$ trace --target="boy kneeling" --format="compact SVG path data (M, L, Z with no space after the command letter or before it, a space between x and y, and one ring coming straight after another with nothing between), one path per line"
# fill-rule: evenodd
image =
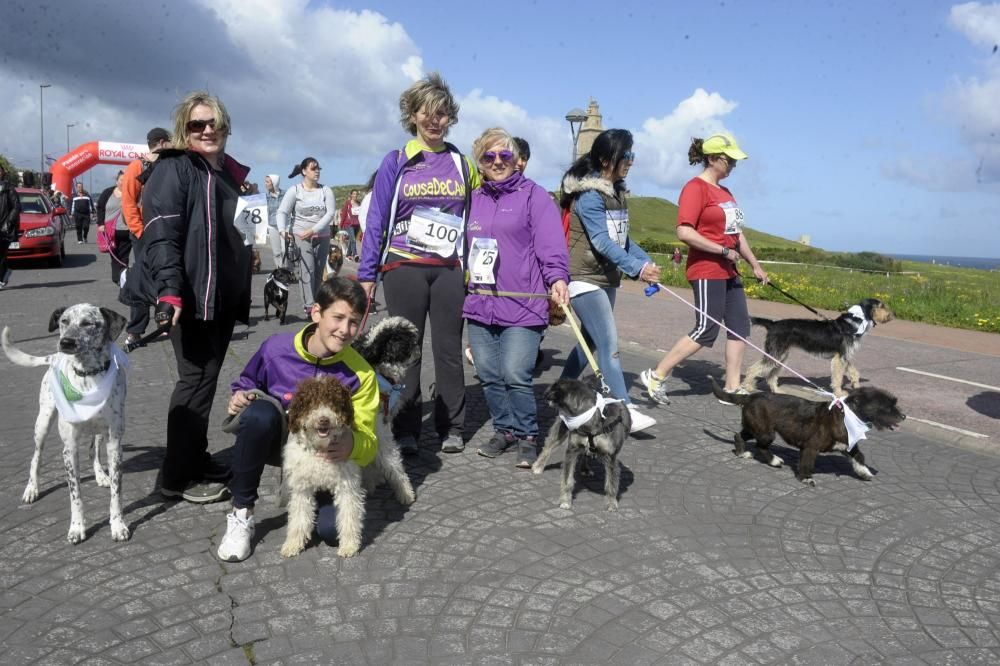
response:
M374 461L377 451L375 422L380 396L374 369L350 346L358 333L367 303L366 294L357 282L339 277L326 280L317 292L310 314L312 322L297 333L281 333L270 336L250 360L237 381L232 384L233 395L227 409L236 425L237 435L231 462L232 474L229 487L233 500L233 511L227 516L227 529L218 550L220 560L235 562L245 560L251 553L254 530L253 509L258 496L258 487L265 463L280 464L282 448L287 435L286 410L300 380L325 375L336 377L351 393L354 410L354 429L343 438L333 441L322 457L331 462L343 462L349 459L363 467ZM320 538L329 545L337 543L336 513L330 493L318 493L316 530Z

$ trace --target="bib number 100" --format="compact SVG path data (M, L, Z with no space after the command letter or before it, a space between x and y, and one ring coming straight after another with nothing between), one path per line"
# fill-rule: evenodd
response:
M427 224L426 233L427 236L440 241L453 244L457 241L459 234L459 229L438 223L431 222Z

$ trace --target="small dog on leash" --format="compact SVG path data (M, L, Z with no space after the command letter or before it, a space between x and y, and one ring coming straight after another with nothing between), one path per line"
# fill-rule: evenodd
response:
M833 320L786 319L777 321L758 317L751 317L752 324L765 327L767 331L764 347L767 354L784 363L791 349L796 348L817 356L831 359L832 392L839 397L844 397L843 380L846 371L853 389L860 388L860 376L852 360L859 347L864 334L879 324L887 323L894 318L894 312L880 299L870 298L861 301ZM748 368L742 387L749 392L754 391L757 377L764 375L772 393L780 392L777 382L780 366L768 357L764 357Z
M399 383L408 368L420 359L419 331L409 320L397 316L384 319L373 326L364 334L355 340L352 346L376 370L381 397L381 407L376 419L376 435L378 442L378 451L374 462L362 469L362 482L366 492L372 492L380 482L387 482L402 505L411 505L415 500L415 494L410 480L404 469L400 452L390 426L400 404L399 399L403 386Z
M303 550L313 531L317 510L315 496L318 491L328 491L333 495L340 557L353 557L360 549L365 512L360 466L350 460L334 464L315 455L326 450L330 443L352 427L354 415L350 392L336 378L325 376L305 380L299 384L288 410L288 438L283 450L283 478L288 490L288 514L287 535L280 552L283 557L293 557Z
M58 430L63 443L63 462L66 470L71 503L71 519L67 540L75 545L87 538L78 468L78 450L89 442L92 453L95 479L98 485L110 488L110 527L114 541L126 541L131 534L123 519L120 500L122 441L125 425L126 378L127 356L113 341L126 325L126 319L114 311L89 304L78 304L70 307L57 309L51 314L48 331L59 330L58 352L44 357L32 356L21 351L11 344L9 326L2 331L2 349L11 362L24 367L48 366L39 394L39 410L34 429L35 448L30 465L29 480L22 497L24 503L32 503L38 498L38 473L44 441L54 416L58 415ZM106 446L109 470L106 474L101 466L99 453L102 443Z
M327 278L339 276L344 260L344 251L338 244L331 244L324 270L323 277L324 282Z
M269 307L273 307L281 325L285 323L286 314L288 305L288 286L294 279L294 275L290 270L283 268L277 268L269 274L264 286L264 321L270 320Z
M756 449L764 459L777 433L788 444L802 450L796 477L803 483L815 486L812 475L818 453L839 451L851 459L854 471L862 480L871 480L873 476L858 445L848 448L848 434L843 410L824 402L813 401L790 395L767 393L745 395L724 392L712 377L712 389L717 398L739 405L742 409L742 430L734 436L734 452L738 457L749 458L753 454L746 450L746 441L755 440ZM850 391L844 402L862 422L879 430L894 429L907 417L897 408L897 397L873 386ZM782 466L782 460L772 453L764 462L775 468Z
M548 433L544 447L531 469L534 474L541 474L550 456L563 443L566 447L560 497L560 508L571 509L576 465L581 453L603 460L605 471L605 492L608 511L617 511L620 470L618 456L630 431L631 415L624 402L618 401L606 401L595 390L579 380L566 378L556 381L546 392L545 399L560 412Z

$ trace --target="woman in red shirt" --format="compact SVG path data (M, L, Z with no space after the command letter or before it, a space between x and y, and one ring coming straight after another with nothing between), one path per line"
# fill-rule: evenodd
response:
M729 190L719 183L731 174L738 161L747 157L730 135L717 134L705 139L694 139L689 150L689 163L703 165L703 171L687 183L680 194L676 236L689 247L686 276L694 291L694 304L697 310L695 326L689 334L679 339L654 369L643 370L640 377L651 398L661 404L669 404L669 374L677 364L694 354L704 346L713 346L720 327L705 315L723 322L729 330L725 350L725 391L745 393L739 386L745 343L732 333L747 338L750 333L750 322L743 285L736 266L739 256L749 263L756 278L765 284L768 279L742 232L743 214Z

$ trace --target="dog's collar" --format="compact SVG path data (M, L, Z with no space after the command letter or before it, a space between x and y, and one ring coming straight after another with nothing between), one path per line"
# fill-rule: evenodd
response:
M847 450L851 451L861 439L866 439L866 432L870 429L850 408L843 399L834 396L828 408L832 410L834 407L838 406L843 410L844 416L844 422L848 438L848 446Z
M876 325L874 320L868 319L860 305L857 304L850 307L847 312L855 321L855 326L856 330L854 334L857 336L862 336Z
M265 284L269 283L273 283L280 289L287 292L289 290L288 286L274 278L273 274L269 274L266 280Z
M609 404L624 402L620 399L612 399L606 398L599 393L595 393L596 397L595 404L591 407L578 415L567 415L560 409L559 416L569 431L573 431L578 429L590 421L598 411L603 419L604 415L604 407Z

